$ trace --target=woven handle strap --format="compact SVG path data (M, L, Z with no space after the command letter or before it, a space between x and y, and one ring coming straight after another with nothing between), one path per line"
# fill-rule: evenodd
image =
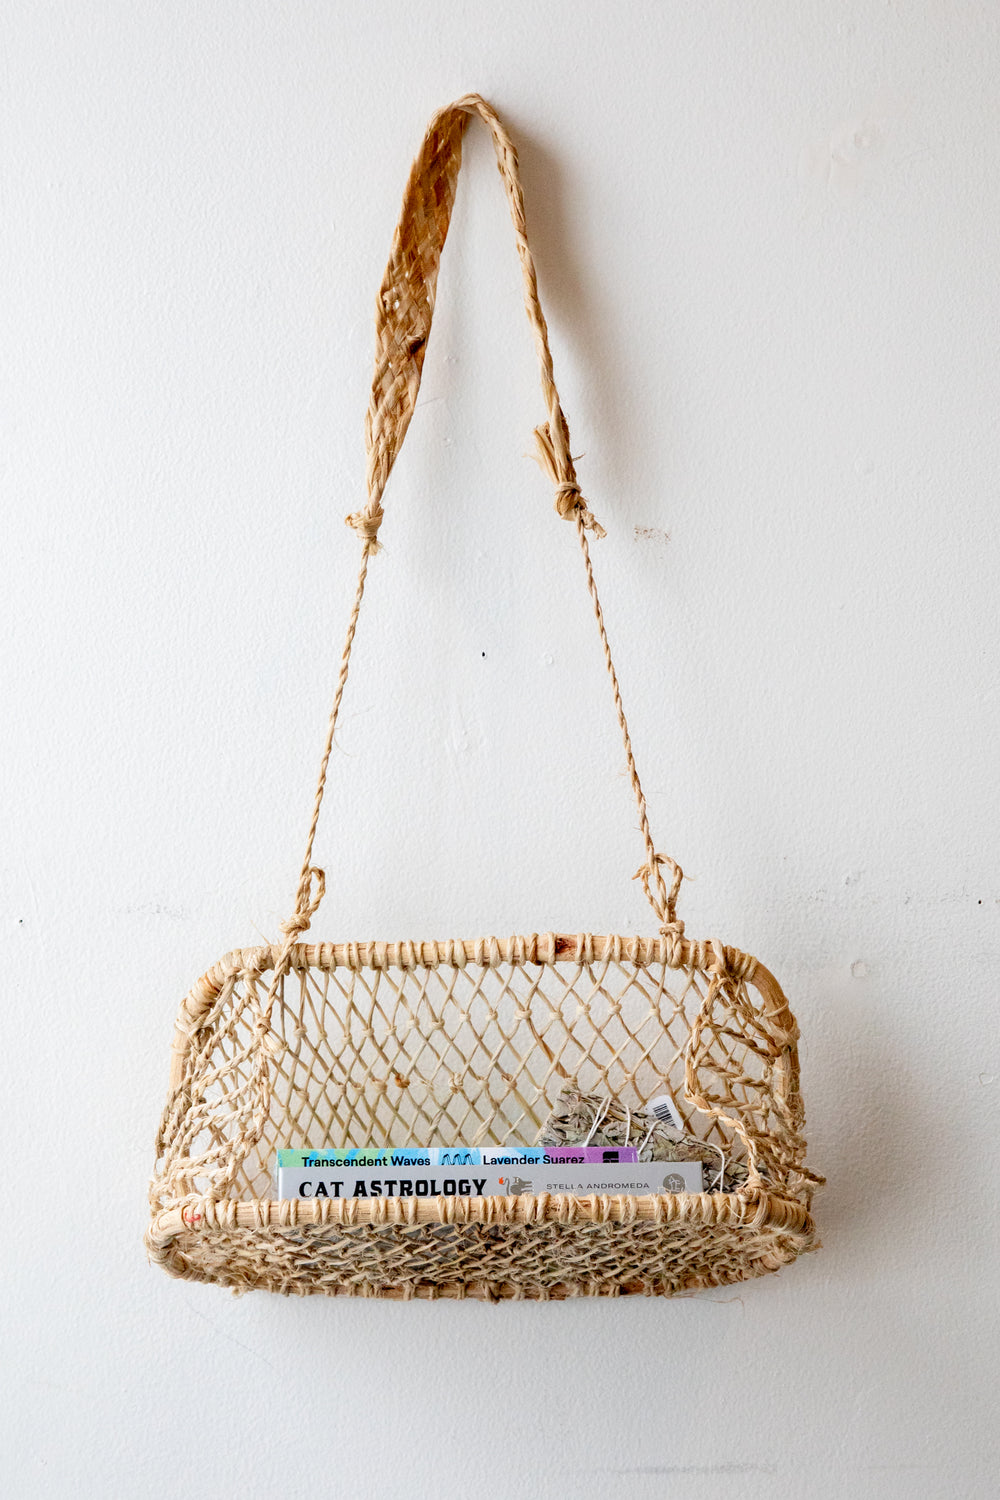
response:
M523 196L515 147L495 111L480 96L470 95L443 109L431 120L419 153L411 169L386 271L376 301L376 358L366 429L368 499L365 508L346 518L366 542L376 537L383 517L381 498L415 409L432 321L441 255L448 232L462 159L463 136L472 117L477 114L489 128L510 210L523 277L525 306L534 335L547 418L536 431L539 459L556 487L556 509L567 520L581 513L585 525L600 535L604 533L582 500L571 455L568 429L556 387L546 322L539 301L536 270L527 237Z
M378 550L377 533L383 517L381 498L414 410L431 325L440 257L449 225L461 159L462 136L471 117L478 114L490 129L511 211L524 279L526 308L535 336L548 419L536 431L539 460L556 487L556 508L562 516L575 522L621 731L647 858L637 874L665 933L680 943L684 926L676 917L676 900L683 876L678 864L655 850L590 558L587 530L604 535L581 496L569 447L569 433L554 381L546 324L539 302L535 269L526 234L523 199L515 149L495 111L479 96L469 95L434 116L409 177L400 218L377 305L377 351L371 401L366 422L368 457L368 500L365 508L346 519L364 541L362 559L328 726L294 913L281 927L286 939L276 964L267 1009L288 966L292 944L308 929L326 888L323 872L312 866L312 855L332 748L371 556ZM670 873L669 886L663 877L664 866Z

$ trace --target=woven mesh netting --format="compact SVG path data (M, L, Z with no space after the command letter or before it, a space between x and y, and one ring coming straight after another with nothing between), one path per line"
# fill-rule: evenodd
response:
M457 1232L469 1205L437 1204L437 1224L405 1223L407 1204L274 1204L275 1152L282 1147L532 1143L565 1084L611 1094L636 1110L666 1087L679 1102L689 1130L748 1163L755 1191L724 1225L731 1264L721 1265L721 1280L754 1273L739 1248L774 1259L774 1244L747 1229L762 1196L798 1206L804 1225L813 1181L804 1169L794 1024L787 1010L765 1005L752 979L754 960L717 948L707 966L669 967L664 940L581 938L447 944L298 947L265 1016L276 950L266 948L233 953L196 986L181 1012L172 1092L163 1118L152 1195L154 1212L180 1211L185 1237L208 1254L172 1269L248 1285L277 1284L288 1290L428 1290L427 1244L435 1246L436 1279L460 1287L483 1281L482 1231L492 1226L491 1275L515 1296L580 1285L579 1249L549 1257L544 1276L528 1256L529 1287L519 1286L517 1236L531 1226L500 1223L512 1208L501 1199ZM679 1286L720 1279L720 1259L708 1252L704 1225L673 1223L670 1258ZM630 1232L648 1237L648 1282L665 1275L655 1209L650 1222L636 1220ZM608 1284L615 1252L604 1247L583 1279ZM622 1200L600 1229L636 1211ZM325 1274L317 1269L323 1243L336 1247ZM293 1265L305 1254L309 1286ZM737 1202L730 1194L686 1197ZM380 1232L393 1240L378 1250Z

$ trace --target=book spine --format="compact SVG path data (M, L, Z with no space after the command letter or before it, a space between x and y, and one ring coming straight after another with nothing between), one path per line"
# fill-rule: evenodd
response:
M280 1167L278 1173L278 1198L283 1199L312 1199L388 1197L411 1198L498 1196L547 1193L551 1194L633 1196L671 1192L703 1192L703 1164L699 1162L624 1164L601 1164L552 1163L520 1165L515 1168L490 1164L459 1168L417 1167L361 1168L347 1162L319 1170L312 1168Z
M277 1168L323 1170L344 1165L361 1169L397 1167L452 1167L493 1166L520 1167L539 1165L571 1164L575 1165L634 1164L639 1160L636 1147L539 1147L421 1148L406 1147L402 1148L336 1148L311 1150L279 1149Z

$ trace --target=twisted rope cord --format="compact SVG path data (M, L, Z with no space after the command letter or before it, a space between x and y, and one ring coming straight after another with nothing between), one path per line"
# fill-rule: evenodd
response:
M637 768L618 678L614 664L592 564L583 515L577 511L576 519L579 539L583 556L588 588L601 640L605 664L612 687L614 702L622 737L630 780L639 813L639 824L646 850L647 859L633 877L641 880L645 894L659 919L664 935L678 943L683 936L684 924L676 917L676 903L683 877L682 869L673 859L657 853L651 834L646 800ZM664 864L670 868L672 877L668 890L660 870Z
M248 1091L253 1103L249 1124L231 1144L226 1167L217 1178L213 1192L224 1198L232 1189L247 1158L263 1136L270 1110L272 1085L272 1057L282 1049L278 1040L272 1035L270 1021L275 1002L291 967L292 951L302 933L307 931L325 893L325 872L311 863L338 717L349 670L350 658L364 594L370 555L378 549L377 535L362 532L365 541L325 742L293 914L279 925L284 937L263 1005L252 991L253 1037Z
M257 1026L266 1033L274 1002L290 966L291 951L303 932L308 930L325 893L325 871L312 865L313 848L320 816L339 713L349 672L350 659L364 594L370 557L379 547L376 532L361 531L364 543L355 594L348 625L332 707L330 712L304 857L297 889L295 907L291 916L280 924L284 940ZM348 524L353 524L354 517L348 516Z
M325 878L323 872L311 866L314 842L319 820L340 708L347 681L351 654L363 599L370 557L378 547L377 536L365 535L355 595L349 619L332 708L330 713L297 895L295 915L281 928L294 941L300 933L307 930L325 891ZM319 878L320 890L314 905L309 897L313 876Z

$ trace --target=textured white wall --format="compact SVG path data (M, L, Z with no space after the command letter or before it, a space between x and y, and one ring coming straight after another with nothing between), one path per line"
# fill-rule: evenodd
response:
M12 1496L433 1497L977 1497L997 1494L997 950L997 263L1000 16L993 5L827 3L167 4L9 2L4 10L2 320L5 835L0 856L5 954L3 1106L10 1192L2 1251L4 1494ZM360 500L372 309L411 155L433 109L473 87L495 100L521 144L529 216L583 488L611 534L594 554L658 841L684 864L687 928L752 948L782 978L799 1018L813 1163L831 1179L816 1205L826 1249L774 1278L686 1301L488 1307L284 1301L167 1281L143 1257L144 1195L175 1007L192 980L227 948L272 936L290 905L358 547L340 518ZM316 929L326 938L650 927L632 872L642 855L574 540L526 452L541 409L506 212L484 135L471 135L417 419L390 490L318 849L331 889Z

